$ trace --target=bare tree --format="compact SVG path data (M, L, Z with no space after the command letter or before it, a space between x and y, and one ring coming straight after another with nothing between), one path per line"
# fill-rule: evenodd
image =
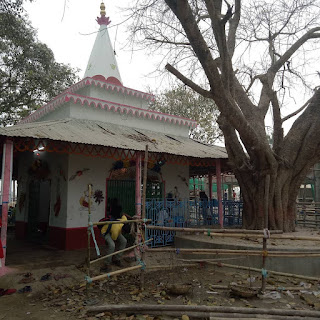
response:
M266 182L270 176L270 186L267 192L268 196L269 228L290 231L294 230L295 212L295 202L299 188L309 168L320 159L320 90L316 87L319 50L320 26L319 21L320 9L318 0L244 0L137 0L132 9L135 18L130 28L133 42L146 48L153 54L157 52L163 55L162 63L166 62L166 69L185 84L204 97L213 99L220 112L218 123L223 132L230 162L241 187L244 200L244 228L263 228L266 224L264 217ZM273 138L273 145L269 144L266 128L266 119L268 114L272 114ZM284 122L299 113L299 116L285 135L283 127ZM301 107L296 107L294 100L306 95ZM205 80L206 86L198 85L201 75Z

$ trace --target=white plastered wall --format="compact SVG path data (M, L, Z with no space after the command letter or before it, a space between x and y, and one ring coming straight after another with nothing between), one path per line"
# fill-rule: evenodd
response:
M166 192L166 196L170 192L175 197L175 187L177 187L178 194L178 198L182 200L185 199L189 199L189 184L188 186L189 178L189 167L185 165L165 164L162 168L162 177L165 182Z
M118 92L117 88L112 91L109 89L102 88L98 86L92 85L91 86L79 89L77 93L82 95L100 99L117 103L137 107L137 108L148 109L150 101L138 96L133 96L126 93Z
M105 216L106 185L106 180L109 176L109 174L112 164L115 160L104 158L95 158L78 155L69 155L69 174L68 179L69 187L67 209L68 213L67 228L87 227L88 223L88 209L80 205L80 199L88 189L88 184L93 184L93 193L97 190L101 190L104 198L102 202L99 205L92 197L92 208L91 212L92 214L91 218L92 222L98 221ZM77 176L73 180L69 181L70 178L75 175L77 171L83 171L83 175ZM90 169L84 171L82 169ZM87 196L84 200L88 200Z
M112 111L108 111L104 109L97 108L97 109L93 106L82 105L78 103L79 104L71 104L70 108L70 112L71 118L102 121L124 126L143 129L178 136L188 137L189 129L187 126L175 124L170 123L157 120L142 118L117 112Z

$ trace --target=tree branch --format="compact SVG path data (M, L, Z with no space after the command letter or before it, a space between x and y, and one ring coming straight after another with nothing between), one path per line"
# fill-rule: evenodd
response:
M165 68L171 73L174 75L186 85L204 97L213 99L213 96L211 92L206 90L202 88L198 85L183 75L176 69L171 65L169 64L167 64Z
M271 100L273 112L273 121L274 125L273 132L273 150L277 153L280 146L283 140L283 131L281 118L280 109L279 103L277 95L275 91L273 91L272 99Z
M217 65L212 57L208 46L203 37L194 18L192 10L187 0L164 0L179 20L186 33L191 45L201 64L209 82L212 91L219 95L223 92L223 87Z
M190 46L191 44L187 42L176 42L168 40L163 40L150 37L146 37L146 40L150 40L156 42L156 43L171 44L175 45Z
M279 70L300 47L306 42L310 39L320 38L320 33L316 33L320 31L320 27L315 27L307 32L307 33L300 38L282 55L269 69L267 73L272 75L273 78L275 75Z
M302 107L298 109L294 112L288 115L281 119L281 121L282 123L287 120L291 118L299 113L305 109L312 100L313 98L312 96Z
M230 57L232 57L234 53L236 40L236 32L239 24L241 12L241 2L240 0L236 0L235 3L235 9L233 18L229 20L229 28L227 44Z

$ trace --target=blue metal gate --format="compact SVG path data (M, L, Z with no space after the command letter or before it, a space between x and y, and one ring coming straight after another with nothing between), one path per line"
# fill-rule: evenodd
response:
M152 225L172 227L183 227L202 226L219 225L218 208L218 204L217 200L206 201L192 200L183 200L179 201L171 199L164 200L162 199L147 199L146 204L146 218L151 219L152 221ZM237 201L225 200L223 203L223 220L225 226L242 226L242 202ZM165 246L173 243L175 231L149 230L147 232L147 238L149 239L154 238L150 245L153 247Z

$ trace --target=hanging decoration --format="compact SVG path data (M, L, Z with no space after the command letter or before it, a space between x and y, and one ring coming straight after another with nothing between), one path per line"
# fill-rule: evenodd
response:
M134 179L135 175L135 166L136 164L134 160L119 160L115 162L114 162L110 171L110 178L113 179L130 178ZM159 178L158 174L162 175L161 174L161 169L164 164L165 164L165 160L160 160L156 161L152 160L148 160L148 168L150 171L148 174L148 178L158 179Z
M71 181L75 179L77 177L79 177L83 175L84 173L85 172L91 170L88 168L84 168L84 169L76 171L76 173L72 175L69 179L69 181Z
M32 164L29 169L28 171L30 175L34 178L39 180L43 180L47 178L49 176L50 172L47 162L44 161L40 159L36 159Z

